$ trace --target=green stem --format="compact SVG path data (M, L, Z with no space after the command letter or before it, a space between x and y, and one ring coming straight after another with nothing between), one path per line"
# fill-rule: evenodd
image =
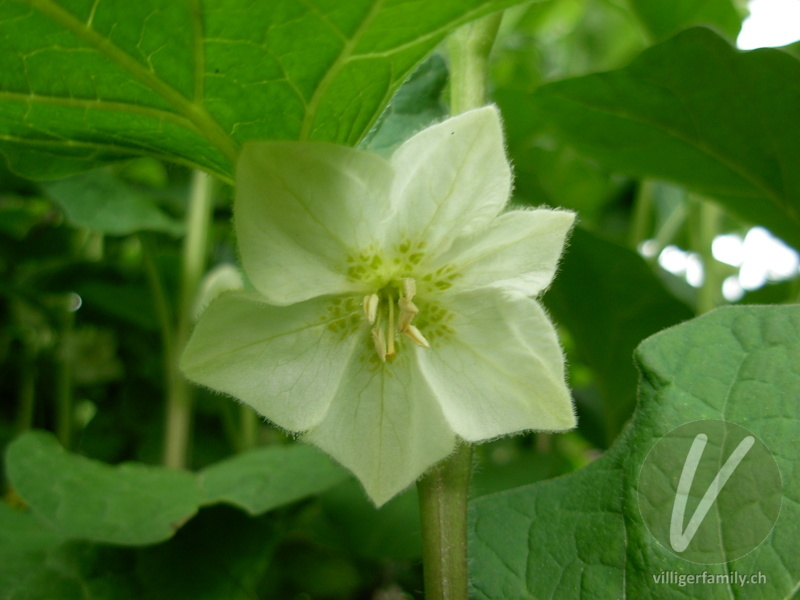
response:
M167 380L168 388L164 436L164 464L169 467L182 468L187 465L190 444L193 409L192 389L178 368L180 356L187 341L193 320L197 292L205 269L209 225L213 208L212 181L208 175L196 170L192 175L191 190L186 218L187 231L182 248L181 277L174 343L169 359Z
M74 326L74 313L64 306L59 337L60 339L56 357L56 435L64 448L69 449L71 445L73 426L73 361L72 334Z
M640 243L647 239L653 212L653 183L645 180L640 183L637 195L636 196L629 242L630 247L634 250L637 250Z
M18 392L18 406L15 425L15 433L19 434L31 428L33 424L33 417L35 405L36 383L36 352L31 344L23 342L22 355L21 359L22 361L19 377Z
M243 404L239 407L240 423L240 434L241 436L240 451L249 450L255 448L258 444L258 437L260 420L256 412L248 405Z
M698 314L702 314L715 308L721 304L722 298L721 290L722 280L719 263L714 259L712 252L712 246L714 239L720 232L720 228L723 212L718 206L704 199L695 199L697 215L693 232L693 249L701 256L702 260L704 275L703 283L698 293L696 310Z
M491 49L502 19L502 11L474 21L455 31L449 40L451 112L454 115L482 106L486 103L486 80Z
M472 465L472 446L463 443L451 457L431 469L418 483L422 530L425 595L426 600L466 600L468 596L467 539L467 513L468 491Z
M158 265L155 247L150 238L141 235L140 240L142 245L144 265L157 317L161 338L163 362L162 364L167 405L168 407L176 403L175 397L181 395L180 384L176 384L176 375L174 366L176 361L175 342L175 331L172 318L172 311ZM169 436L169 426L165 426L164 449L163 463L178 466L177 454L169 458L169 463L166 455Z
M422 530L425 600L468 600L467 539L467 508L469 485L472 467L472 447L464 442L452 456L434 467L419 480L418 485ZM486 84L489 56L503 13L497 13L467 24L452 35L449 46L450 58L451 114L457 114L486 104Z
M142 235L139 239L142 247L143 263L159 326L163 352L165 359L164 366L166 375L168 371L170 357L174 355L174 329L172 323L172 312L158 266L155 245L149 237Z
M664 248L670 243L674 241L678 233L684 225L686 221L688 212L685 202L683 202L675 208L660 227L655 238L654 259L656 260Z

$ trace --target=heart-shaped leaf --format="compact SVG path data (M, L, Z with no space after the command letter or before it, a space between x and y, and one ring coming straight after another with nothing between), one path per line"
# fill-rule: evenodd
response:
M673 598L700 597L793 598L800 585L800 555L797 541L800 536L800 480L798 476L800 419L797 402L800 392L800 307L726 307L658 334L641 343L636 355L642 373L640 405L631 425L605 456L571 475L476 500L471 506L471 578L476 598L484 600L566 598ZM771 452L733 474L708 513L712 527L712 539L723 542L722 564L696 564L665 548L673 542L655 538L643 519L652 505L640 501L640 493L652 499L657 491L668 491L664 517L669 528L672 505L677 501L677 483L688 455L679 452L676 463L658 479L665 490L639 486L641 480L653 483L652 470L642 468L652 448L675 428L700 419L733 423L746 429ZM773 468L781 470L783 502L776 522L774 510L746 520L740 532L730 526L738 513L730 508L745 510L775 498L776 488L753 482ZM774 521L772 532L748 554L734 558L726 548L744 531L758 526L766 534ZM696 498L712 481L693 486L686 519L679 525L682 533L699 505ZM688 575L704 576L707 583L686 588ZM758 577L744 585L738 579L727 585L722 577ZM736 492L723 497L726 489L745 491L751 496L739 502ZM740 479L748 473L755 479ZM715 583L706 579L721 576ZM721 461L712 471L721 470Z

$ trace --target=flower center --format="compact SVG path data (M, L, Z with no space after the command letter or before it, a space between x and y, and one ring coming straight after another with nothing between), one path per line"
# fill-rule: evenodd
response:
M412 322L419 310L412 300L416 292L416 281L409 277L401 280L399 285L394 283L388 285L378 292L365 296L363 302L364 316L368 323L373 326L371 332L376 351L382 362L391 361L396 357L395 337L400 334L404 335L415 344L425 348L430 348L427 340Z

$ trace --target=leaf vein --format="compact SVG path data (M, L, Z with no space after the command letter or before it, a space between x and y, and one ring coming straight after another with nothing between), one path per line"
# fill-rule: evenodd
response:
M27 0L28 4L72 33L128 72L133 77L148 87L167 102L172 105L193 124L192 129L203 135L223 153L230 162L235 162L238 152L237 144L233 140L211 116L202 105L189 100L155 73L144 68L142 64L106 37L77 19L74 15L50 0Z

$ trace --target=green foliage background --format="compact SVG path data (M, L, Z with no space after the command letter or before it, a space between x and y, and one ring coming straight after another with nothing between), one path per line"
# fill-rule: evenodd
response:
M741 53L732 46L744 15L731 0L546 0L520 5L514 0L277 0L263 3L238 0L0 0L0 294L0 442L5 446L4 501L0 503L0 599L379 599L422 598L419 521L413 489L376 511L350 476L326 457L258 421L245 435L246 412L230 400L196 389L189 469L169 471L160 465L171 354L166 350L176 322L191 320L180 300L184 242L193 168L216 176L205 261L209 268L237 261L230 225L232 166L241 143L259 138L329 140L388 154L401 140L447 114L447 56L440 43L454 28L482 15L508 8L493 56L490 96L501 108L516 176L515 203L566 207L578 211L580 221L555 282L543 299L562 333L581 424L575 433L507 438L477 448L471 507L471 581L475 598L498 600L545 598L793 598L800 588L797 463L800 335L800 279L770 284L744 298L763 307L733 306L694 318L724 302L719 285L734 270L713 260L709 247L714 235L760 225L800 249L800 62L782 48ZM653 587L651 573L698 569L665 552L643 527L635 502L638 466L657 439L675 426L698 419L728 419L751 429L773 450L784 477L785 504L772 535L749 556L713 569L767 573L767 584L746 589ZM706 282L696 290L635 251L647 239L692 250L705 260ZM737 390L753 378L764 383L757 392L722 399L709 378Z

